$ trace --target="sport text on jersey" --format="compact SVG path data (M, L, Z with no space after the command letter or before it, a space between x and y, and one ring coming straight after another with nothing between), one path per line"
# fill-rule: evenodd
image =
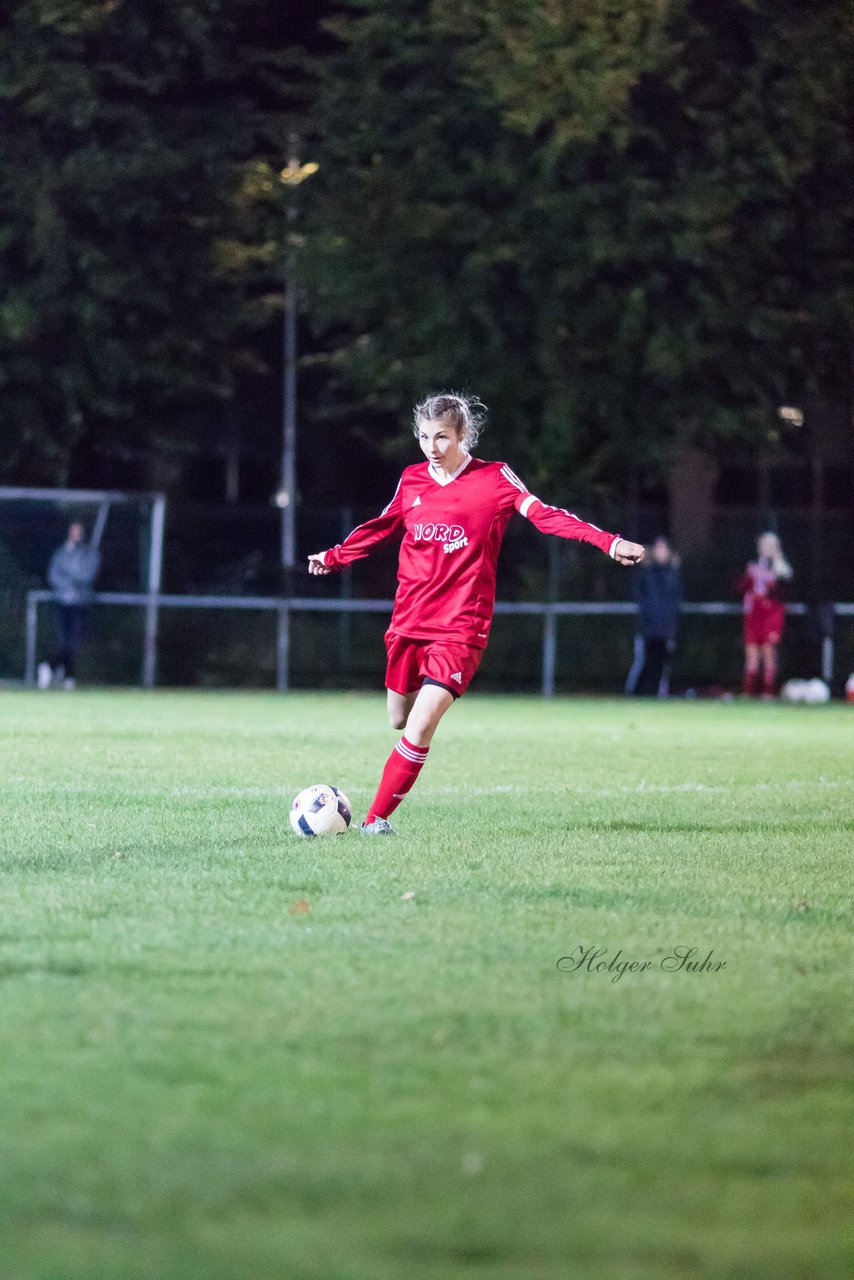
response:
M443 549L445 553L449 553L468 545L468 539L462 526L456 525L425 523L427 524L414 524L410 531L414 541L434 541L444 543Z

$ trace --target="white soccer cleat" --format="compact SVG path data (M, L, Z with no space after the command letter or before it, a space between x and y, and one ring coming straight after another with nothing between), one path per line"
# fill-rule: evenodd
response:
M377 817L372 823L363 822L360 829L361 836L393 835L396 834L387 820L381 817Z

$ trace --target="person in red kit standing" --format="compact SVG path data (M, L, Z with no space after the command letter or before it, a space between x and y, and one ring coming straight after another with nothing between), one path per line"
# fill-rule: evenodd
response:
M776 691L778 647L782 636L785 614L785 598L792 575L792 568L784 557L779 537L774 532L765 532L757 540L757 559L748 564L736 584L737 591L743 595L745 659L743 686L744 693L753 697L760 692L760 667L761 663L762 694L771 699Z
M308 557L309 573L324 574L347 567L393 537L402 536L394 609L386 639L388 662L386 676L388 715L393 728L405 730L389 757L376 794L360 830L365 835L393 834L388 818L412 788L426 760L435 729L454 701L464 693L480 662L489 637L495 602L497 558L508 522L516 511L545 533L591 543L623 566L642 561L644 548L535 498L507 464L476 459L471 455L486 416L481 402L452 393L430 396L414 409L414 432L427 461L405 468L392 499L380 515L357 527L341 544Z

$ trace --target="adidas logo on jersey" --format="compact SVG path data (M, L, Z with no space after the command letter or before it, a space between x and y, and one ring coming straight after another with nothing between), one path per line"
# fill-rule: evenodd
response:
M416 496L414 500L411 505L413 507L421 505L421 500L420 496Z
M462 678L461 672L456 672L450 674L450 679L454 680L461 684Z

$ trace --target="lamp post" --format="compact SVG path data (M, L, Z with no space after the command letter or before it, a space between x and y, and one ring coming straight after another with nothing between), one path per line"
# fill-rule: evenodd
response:
M276 501L281 510L280 561L286 574L294 567L296 556L295 525L296 521L297 351L297 303L296 238L291 230L297 215L295 196L297 187L320 168L316 162L301 164L298 158L298 139L292 134L289 139L289 154L287 166L280 171L280 181L290 189L286 215L287 224L284 287L282 448L280 486Z
M285 600L279 608L276 666L278 690L288 689L290 612L287 601L292 595L292 578L296 557L296 454L297 432L297 282L296 261L297 239L291 228L297 217L296 188L320 167L315 163L300 164L298 156L298 138L290 135L288 163L280 172L280 180L289 190L286 218L284 280L282 452L279 490L275 500L281 511L280 552Z

